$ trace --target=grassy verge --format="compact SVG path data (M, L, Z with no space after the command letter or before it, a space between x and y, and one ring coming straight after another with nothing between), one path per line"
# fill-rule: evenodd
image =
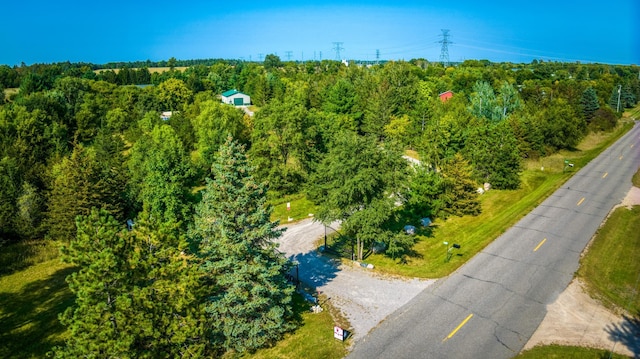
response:
M65 281L66 276L71 273L72 268L56 259L32 265L28 268L0 278L0 358L43 358L54 346L63 344L66 329L58 322L58 314L73 303L73 297Z
M625 356L613 353L613 355L610 351L604 350L578 347L554 345L547 346L543 346L535 347L516 356L515 359L599 359L610 358L617 359L628 358Z
M493 190L481 195L482 213L474 217L470 216L450 218L446 221L436 221L430 236L417 235L418 241L405 264L380 254L375 254L366 259L367 262L374 264L378 271L386 273L413 277L430 278L442 277L452 272L485 247L555 191L574 173L632 128L633 124L628 123L609 134L591 134L573 151L562 151L552 156L527 163L521 177L523 182L519 190ZM456 252L449 262L445 262L446 247L442 245L444 241L460 244L462 248ZM575 165L570 172L564 173L563 168L564 159L570 159Z
M640 222L640 206L635 206L630 209L623 207L617 208L598 231L589 248L588 252L582 259L578 275L583 281L592 297L599 299L606 307L625 310L632 315L640 315L640 304L638 290L640 275Z
M295 194L293 195L287 195L270 201L270 203L273 207L273 211L271 217L272 221L278 220L282 224L299 221L304 219L312 217L311 215L316 212L316 206L309 200L308 200L304 194ZM290 209L287 209L287 203L290 203Z
M253 354L244 356L243 358L270 359L305 358L342 358L346 356L348 341L342 342L333 337L333 327L335 322L343 327L347 326L337 313L328 304L323 304L324 311L316 314L309 312L310 303L304 301L300 296L296 296L296 311L302 314L303 325L294 332L288 335L274 347L266 349L260 350Z

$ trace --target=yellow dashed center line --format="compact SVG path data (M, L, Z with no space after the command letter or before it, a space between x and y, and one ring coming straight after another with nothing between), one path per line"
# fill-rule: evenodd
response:
M606 178L608 174L607 172L603 174L605 175L602 176L602 178Z
M579 206L584 202L585 198L583 197L577 204L577 206Z
M443 342L449 339L455 335L457 331L463 327L473 316L473 314L469 314L450 334L445 338L444 337Z
M533 251L535 252L536 251L545 243L547 239L545 237L535 248Z

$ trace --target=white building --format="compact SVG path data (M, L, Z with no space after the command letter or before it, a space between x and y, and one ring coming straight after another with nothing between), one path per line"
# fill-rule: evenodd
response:
M230 104L236 106L247 106L251 104L250 96L238 91L234 89L225 92L221 94L221 99L223 103Z

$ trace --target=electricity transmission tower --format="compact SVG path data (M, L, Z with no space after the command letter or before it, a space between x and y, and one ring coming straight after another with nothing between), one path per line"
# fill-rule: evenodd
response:
M285 51L287 59L287 61L290 61L292 56L292 53L294 52L290 51Z
M334 46L333 50L334 49L336 53L336 60L338 61L342 60L341 59L340 51L345 49L342 46L343 42L333 42Z
M379 64L380 52L380 50L378 49L376 49L376 64Z
M449 30L447 29L441 29L442 33L442 40L438 41L438 42L442 44L441 48L440 61L443 65L445 68L449 66L449 60L448 45L453 43L449 40Z

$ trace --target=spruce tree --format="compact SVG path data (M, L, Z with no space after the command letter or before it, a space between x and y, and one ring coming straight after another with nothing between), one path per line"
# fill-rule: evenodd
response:
M599 108L599 104L597 94L595 90L591 87L588 87L583 93L580 100L580 107L582 111L583 117L589 123L593 118L595 113Z
M277 250L273 240L281 235L282 230L276 228L277 223L269 220L271 209L266 202L266 185L258 183L253 178L253 168L248 165L243 147L229 138L221 147L212 168L213 180L207 178L207 185L202 195L202 202L197 205L194 224L189 233L195 243L206 290L206 300L205 305L211 343L217 350L242 352L249 351L272 344L295 326L291 319L293 286L287 282L285 276L291 265Z
M93 207L102 207L101 193L105 192L103 188L104 182L101 177L99 165L96 160L95 151L91 148L86 148L82 145L77 145L69 158L65 158L59 163L53 166L51 189L49 193L48 208L45 221L51 238L70 241L76 236L75 218L79 215L87 216Z

